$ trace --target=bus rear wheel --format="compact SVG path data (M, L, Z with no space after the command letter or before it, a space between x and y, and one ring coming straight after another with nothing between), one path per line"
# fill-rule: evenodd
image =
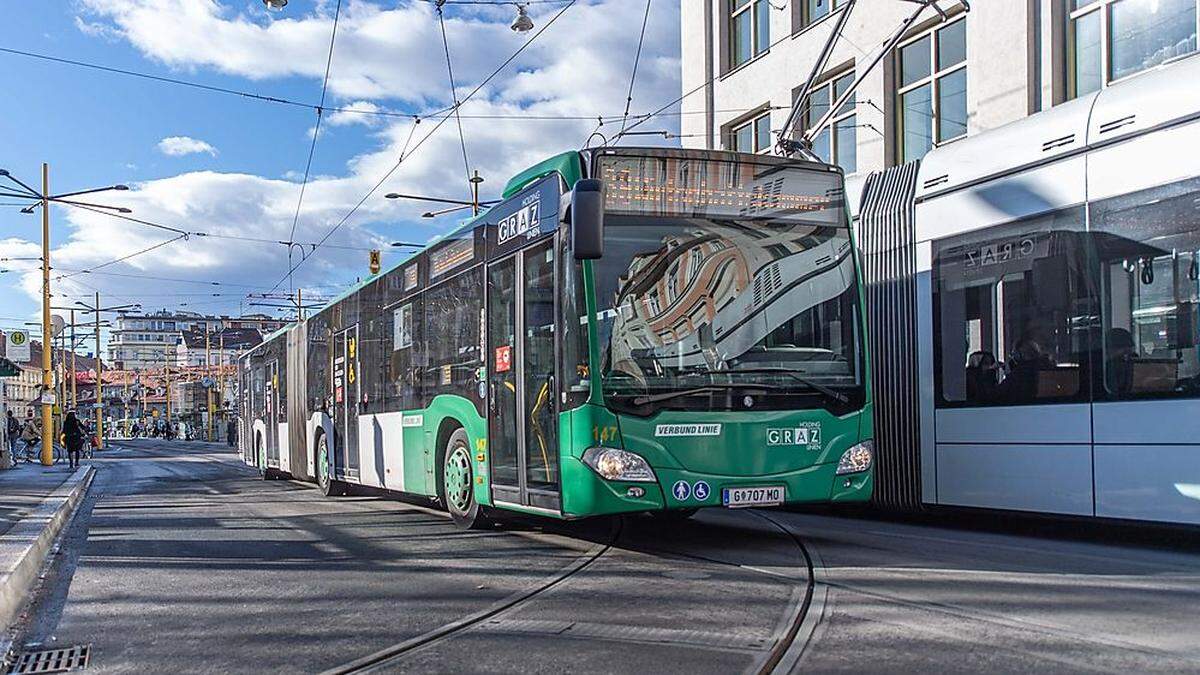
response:
M345 484L332 478L330 467L330 460L328 443L326 434L322 433L317 436L315 461L318 487L324 496L340 496L346 494L346 488Z
M440 464L440 495L456 526L463 529L480 529L488 524L488 520L474 497L474 485L473 464L466 432L460 427L451 434L442 453L443 460Z

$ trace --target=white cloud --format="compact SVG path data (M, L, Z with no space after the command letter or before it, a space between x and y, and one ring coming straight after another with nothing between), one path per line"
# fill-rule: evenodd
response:
M382 107L369 101L360 100L337 106L339 110L325 114L324 124L331 126L343 126L357 124L372 126L381 122L384 118L376 114L383 111Z
M157 145L160 152L169 156L182 156L190 154L206 153L212 156L217 156L217 150L207 142L186 136L170 136L162 139Z
M461 109L471 167L485 175L484 197L498 196L509 176L549 156L580 146L596 126L596 114L616 115L623 109L638 31L645 0L581 0ZM222 293L266 289L277 282L287 269L287 247L274 243L289 238L300 188L297 171L280 179L241 173L195 172L140 183L107 201L132 208L136 217L192 231L267 239L271 244L195 236L100 271L182 278L227 280L242 285ZM469 195L455 121L449 120L431 135L439 119L428 118L415 125L411 119L347 112L326 114L326 125L371 124L368 146L347 162L343 175L310 177L294 241L319 242L406 152L406 160L329 240L331 246L372 247L387 244L368 227L385 222L388 238L423 241L454 226L454 215L431 221L419 218L426 205L382 199L390 191L464 198ZM328 4L313 14L292 13L269 20L263 12L240 12L214 0L80 0L94 26L122 38L149 58L184 71L215 71L262 82L299 76L318 86L323 76L331 22ZM343 7L326 106L366 111L396 110L420 112L443 108L451 101L436 16L427 2L385 8L360 0L349 0ZM453 12L446 20L460 100L531 36L510 31L511 9L482 7ZM87 211L64 211L72 231L54 253L57 269L82 269L167 239L172 235ZM656 109L679 96L678 6L674 3L653 4L634 95L634 113ZM136 297L151 305L149 294L176 294L160 304L202 310L220 299L188 295L213 289L93 274L58 280L56 292L82 293L97 285L117 297ZM366 251L327 246L311 256L295 277L308 293L366 268ZM543 6L530 12L539 28L545 25L558 7ZM678 118L668 115L642 128L678 130ZM21 288L34 297L39 289L37 273L25 273ZM176 136L195 152L217 153L207 142ZM269 93L267 84L240 87Z

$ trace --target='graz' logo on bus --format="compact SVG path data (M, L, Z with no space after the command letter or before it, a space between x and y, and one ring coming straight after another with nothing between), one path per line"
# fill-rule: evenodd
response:
M716 436L721 434L721 424L661 424L656 426L655 432L655 436L661 437L666 436Z
M511 215L499 221L498 226L498 243L502 244L509 240L522 235L532 236L537 234L540 214L540 195L531 195L532 199Z
M787 428L768 428L767 433L767 446L798 446L813 450L818 450L822 448L821 435L821 427L819 422L807 422L795 427Z

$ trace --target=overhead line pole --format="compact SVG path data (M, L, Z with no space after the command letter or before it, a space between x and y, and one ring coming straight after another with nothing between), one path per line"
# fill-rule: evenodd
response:
M103 449L104 434L103 429L103 368L101 356L100 333L100 313L101 309L99 292L95 292L95 305L96 309L95 318L95 344L96 382L95 414L96 422L97 449Z
M42 163L42 192L41 196L42 220L42 330L43 336L42 373L43 396L41 402L42 434L41 463L45 466L53 465L53 446L54 430L53 425L52 392L53 384L51 368L51 320L50 265L49 168L48 163Z

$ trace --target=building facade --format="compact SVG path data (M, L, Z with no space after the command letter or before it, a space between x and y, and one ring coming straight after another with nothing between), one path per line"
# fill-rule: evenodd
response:
M862 175L922 157L927 151L1069 101L1197 51L1198 0L988 0L972 3L969 13L958 0L939 0L946 19L927 9L905 34L900 44L866 75L854 95L832 117L833 122L815 137L814 151L823 158L842 165L848 175ZM845 5L845 0L698 0L682 3L682 132L684 146L770 153L791 107ZM916 7L900 0L859 0L799 118L799 133L822 117Z
M176 359L176 348L185 332L198 332L202 334L206 330L214 333L227 329L253 329L263 334L279 329L288 322L260 314L254 314L237 317L223 316L210 316L189 312L175 312L160 310L146 314L122 314L117 318L108 343L108 359L118 368L139 369L162 368L165 363L174 363Z
M228 366L236 365L238 355L244 351L253 348L262 342L262 335L256 328L228 328L223 330L206 333L202 330L191 330L182 332L180 340L176 347L175 358L175 365L181 367Z

